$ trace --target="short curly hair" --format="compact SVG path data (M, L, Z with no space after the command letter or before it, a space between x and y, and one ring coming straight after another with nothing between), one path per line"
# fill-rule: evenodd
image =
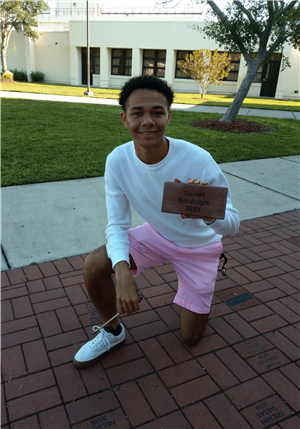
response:
M134 77L125 83L121 91L119 98L119 103L122 107L123 111L126 112L126 104L129 97L134 90L142 89L155 90L163 94L166 98L169 109L174 99L174 94L171 88L166 81L152 75L142 75L140 76Z

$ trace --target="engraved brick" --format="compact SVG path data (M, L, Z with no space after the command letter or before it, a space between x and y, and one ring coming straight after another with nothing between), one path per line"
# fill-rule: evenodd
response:
M263 373L282 366L290 362L279 350L273 349L257 355L247 360L247 363L251 365L254 370L259 374Z
M237 409L241 410L241 409L249 406L275 393L271 387L263 380L258 377L248 381L241 384L230 389L226 390L226 394L229 399L234 405Z
M262 336L257 337L244 342L234 345L233 348L239 353L242 358L247 358L251 356L254 356L258 354L274 348L274 346Z
M208 408L214 417L216 418L223 428L238 429L251 429L251 427L224 394L220 394L204 400L204 403Z
M242 410L243 415L249 422L252 426L258 429L266 428L271 426L273 427L274 423L277 423L291 415L291 410L281 401L279 397L274 396L269 398L265 399L254 405L253 405L246 410Z
M283 398L292 409L296 412L300 410L300 401L299 392L295 385L290 382L279 370L275 370L270 372L263 375L262 376L267 383Z
M130 429L130 425L122 409L117 407L114 411L96 415L92 418L78 424L79 425L72 426L72 429L86 429L97 428L97 426L104 426L105 424L109 427L113 427L125 429ZM54 425L53 427L59 427ZM68 428L69 429L69 425Z
M219 219L224 219L225 213L228 189L224 187L190 184L175 182L165 182L161 212L174 213L188 215L204 216ZM185 210L188 206L188 211Z

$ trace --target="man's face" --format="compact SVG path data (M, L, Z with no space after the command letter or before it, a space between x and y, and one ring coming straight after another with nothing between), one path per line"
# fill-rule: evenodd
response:
M125 127L128 129L135 144L137 155L142 159L139 155L140 150L144 153L149 150L160 149L165 144L165 130L171 119L171 110L169 112L167 100L163 94L154 90L143 89L139 89L132 92L127 101L126 108L126 112L121 112L121 119Z

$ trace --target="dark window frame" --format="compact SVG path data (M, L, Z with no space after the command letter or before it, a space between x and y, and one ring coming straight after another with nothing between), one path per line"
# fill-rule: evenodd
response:
M191 80L192 78L193 77L183 76L177 76L177 74L178 72L183 73L180 68L178 64L178 61L184 60L187 54L189 54L193 53L193 51L177 50L176 57L175 74L175 78L180 79L187 79ZM181 53L183 52L185 53L184 58L178 58L179 54Z
M143 65L142 74L146 76L145 70L148 69L154 70L153 71L152 75L163 78L165 77L166 63L166 50L160 49L161 50L149 49L144 49L143 52ZM145 53L150 51L154 51L154 57L148 57L150 56L145 57ZM153 60L153 67L151 66L145 66L145 61L147 61L148 60ZM165 52L165 57L159 56L159 52L163 52L161 51ZM163 70L163 76L157 74L158 70ZM158 64L160 62L164 62L164 67L159 67Z
M239 56L239 59L231 59L230 64L228 65L238 64L238 68L237 70L231 69L228 75L228 76L223 79L224 82L237 82L239 73L241 58L241 53L237 52L238 53L231 54L231 56ZM235 78L229 78L236 74L237 72L237 77ZM229 53L227 52L229 51L224 51L223 53L222 51L217 53L222 54L225 52Z
M128 49L114 48L111 52L111 75L116 76L131 76L132 74L132 49ZM116 59L120 59L120 63L117 65L113 64ZM121 55L114 55L114 51L121 51ZM114 73L114 69L119 68L117 69L121 72ZM130 65L125 64L129 59L130 61ZM129 50L131 53L131 55L128 55Z

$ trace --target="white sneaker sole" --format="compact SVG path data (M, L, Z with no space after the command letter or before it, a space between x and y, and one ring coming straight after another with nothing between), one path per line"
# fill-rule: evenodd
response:
M103 353L99 356L91 360L82 362L76 360L74 356L73 361L73 363L76 368L81 369L86 368L92 365L100 360L105 354L114 349L119 347L124 344L126 338L124 338L121 342L110 348L110 349Z

